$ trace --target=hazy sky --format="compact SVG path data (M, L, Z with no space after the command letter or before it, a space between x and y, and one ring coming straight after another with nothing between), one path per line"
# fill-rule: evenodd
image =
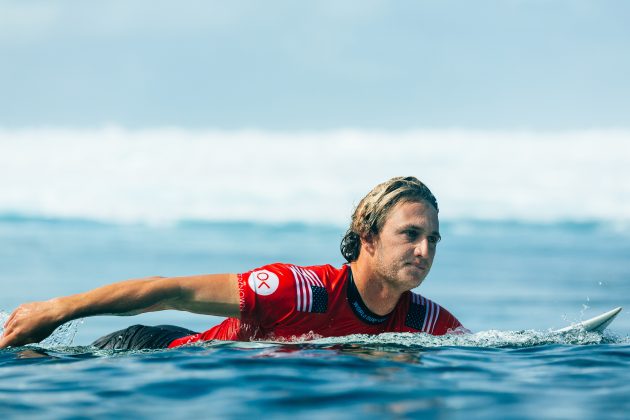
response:
M129 128L169 126L192 128L252 128L282 130L308 130L344 128L383 129L438 128L453 127L483 129L573 129L630 126L630 2L622 0L370 1L133 1L46 1L0 0L0 127L97 127L114 123Z

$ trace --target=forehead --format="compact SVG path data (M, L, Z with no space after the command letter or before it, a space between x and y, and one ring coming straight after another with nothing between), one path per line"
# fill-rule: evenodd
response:
M439 223L438 214L435 208L429 202L424 201L406 201L397 203L389 212L385 221L384 228L388 226L396 228L401 226L412 225L423 228L425 230L438 231L439 227Z

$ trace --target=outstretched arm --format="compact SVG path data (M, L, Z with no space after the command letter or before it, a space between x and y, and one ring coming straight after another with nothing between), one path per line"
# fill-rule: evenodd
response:
M171 309L221 316L239 316L239 296L237 278L236 274L218 274L182 277L156 277L131 280L110 284L87 292L40 302L34 302L21 305L11 314L4 326L4 333L0 340L0 348L23 345L40 341L47 337L59 326L66 322L79 318L97 315L132 315L147 312Z

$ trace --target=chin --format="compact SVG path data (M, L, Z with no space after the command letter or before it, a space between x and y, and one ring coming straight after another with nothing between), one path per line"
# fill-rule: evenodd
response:
M423 276L413 275L408 274L402 278L404 284L409 285L410 290L414 288L419 287L423 282L425 278L424 274Z
M428 273L428 270L422 270L415 267L412 267L411 269L407 271L407 277L411 279L411 277L415 281L420 283L424 280Z
M416 280L414 286L411 288L415 288L418 287L423 283L424 279L424 278L420 280Z

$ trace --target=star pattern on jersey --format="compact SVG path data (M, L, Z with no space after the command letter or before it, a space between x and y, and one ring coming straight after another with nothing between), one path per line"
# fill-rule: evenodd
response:
M328 295L327 290L323 287L316 286L310 285L311 289L313 298L313 302L311 312L320 313L325 313L327 309L328 299Z

